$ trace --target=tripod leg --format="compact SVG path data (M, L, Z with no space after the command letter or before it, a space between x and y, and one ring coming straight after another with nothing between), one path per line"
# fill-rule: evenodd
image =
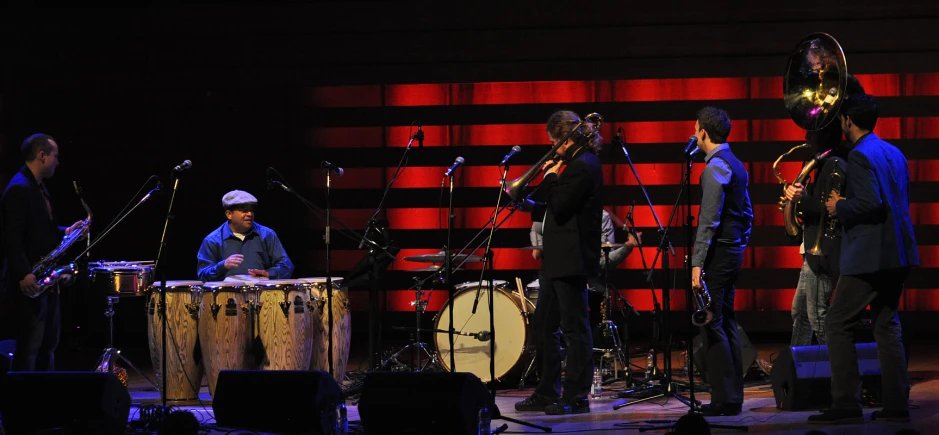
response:
M525 426L533 428L540 430L544 432L550 432L553 430L548 427L538 425L531 423L518 420L508 417L500 416L496 418L506 421Z
M146 379L149 384L159 391L157 384L152 380L141 372L129 359L125 357L118 351L117 354L118 358L125 363L134 370L137 374Z
M521 377L519 383L518 390L520 391L524 389L524 385L526 380L530 374L534 367L537 355L537 351L533 351L531 360L526 370Z

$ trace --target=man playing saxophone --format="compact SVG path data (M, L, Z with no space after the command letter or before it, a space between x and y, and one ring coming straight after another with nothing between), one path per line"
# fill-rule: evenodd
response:
M58 344L60 332L60 313L59 292L53 289L35 298L25 296L39 291L38 277L32 274L33 265L59 245L63 236L81 227L84 222L80 220L68 228L57 226L53 206L44 182L52 177L58 164L58 146L53 138L43 134L35 134L26 139L20 148L26 165L11 179L0 199L0 219L2 223L4 266L2 283L6 294L13 302L15 309L12 320L15 326L16 349L12 363L12 371L54 371L54 352Z
M798 182L787 187L784 200L797 202L796 208L803 217L803 239L799 250L803 260L798 282L791 309L793 327L790 346L807 346L812 344L813 331L818 344L826 344L825 333L825 320L833 287L840 274L839 268L841 231L827 215L824 206L828 193L837 186L831 186L833 180L842 185L846 168L847 150L842 145L840 124L832 123L822 130L808 132L806 139L819 153L832 150L824 164L815 170L815 181L804 186ZM836 171L841 174L841 183L837 182Z

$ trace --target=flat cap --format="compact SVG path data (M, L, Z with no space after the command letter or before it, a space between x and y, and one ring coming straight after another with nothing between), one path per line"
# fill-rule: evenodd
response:
M258 202L256 197L247 192L239 190L234 190L225 194L222 198L222 204L226 209L240 204L255 204Z

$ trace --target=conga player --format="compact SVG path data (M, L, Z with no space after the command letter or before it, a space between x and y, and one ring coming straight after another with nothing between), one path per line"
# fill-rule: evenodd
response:
M290 279L294 268L274 230L254 222L257 198L245 191L234 190L222 196L222 203L227 221L206 236L197 255L198 262L197 269L198 279L204 282L221 281L230 276L239 275L248 275L260 279Z

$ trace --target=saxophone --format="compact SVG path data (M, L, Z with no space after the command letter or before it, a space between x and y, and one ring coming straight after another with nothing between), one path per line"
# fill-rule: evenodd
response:
M62 242L52 251L40 259L33 267L31 272L36 278L39 287L38 291L24 293L31 298L37 298L54 286L68 275L76 276L79 272L77 265L73 262L64 265L60 265L62 258L69 249L77 242L84 239L88 236L92 219L92 212L82 197L77 183L73 181L73 185L86 212L87 216L81 227L64 236Z

